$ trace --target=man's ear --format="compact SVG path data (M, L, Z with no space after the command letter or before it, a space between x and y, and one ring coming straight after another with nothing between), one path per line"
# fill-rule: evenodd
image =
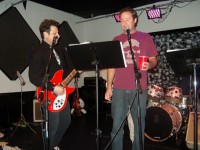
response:
M44 39L48 36L48 32L43 32L43 35Z
M136 23L137 25L138 20L136 17L134 20L135 25Z

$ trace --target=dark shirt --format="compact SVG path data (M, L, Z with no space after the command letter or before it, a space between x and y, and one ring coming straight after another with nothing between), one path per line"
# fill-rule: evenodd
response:
M48 72L49 76L48 79L51 80L56 72L57 71L62 69L64 71L62 79L66 78L69 73L74 69L73 64L71 61L67 52L64 48L56 49L56 47L54 48L60 59L61 63L61 65L59 65L57 61L53 52L53 49L51 49L50 45L43 41L39 45L32 49L30 53L29 74L29 78L32 84L33 84L38 87L42 87L44 85L43 82L45 76L47 65L48 67ZM53 85L52 83L48 81L48 89L50 89L52 90L54 86ZM51 54L51 58L50 60L50 56ZM49 66L48 64L49 62Z

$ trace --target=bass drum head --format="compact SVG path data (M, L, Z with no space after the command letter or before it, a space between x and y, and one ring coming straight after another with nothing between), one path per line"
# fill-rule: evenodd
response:
M168 113L163 109L159 107L151 107L147 108L145 123L145 136L151 140L153 141L160 142L161 142L169 138L172 132L173 128L173 124L171 119Z

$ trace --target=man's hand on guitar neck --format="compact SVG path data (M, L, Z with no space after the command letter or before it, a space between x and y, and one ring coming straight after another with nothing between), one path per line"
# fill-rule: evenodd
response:
M58 85L54 87L53 93L56 95L63 95L65 91L65 90L64 86L60 85Z

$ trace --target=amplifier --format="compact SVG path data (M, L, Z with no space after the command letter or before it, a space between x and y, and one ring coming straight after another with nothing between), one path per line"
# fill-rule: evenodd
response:
M188 124L186 136L186 143L188 148L193 149L194 147L194 112L190 112ZM198 134L197 136L198 138L198 144L197 142L198 146L198 149L200 149L200 114L199 112L197 113L198 119L198 124L197 122L198 126L198 132L197 130Z
M87 86L95 86L96 84L96 77L85 77L84 80L84 85ZM100 86L104 85L105 87L106 83L106 79L105 81L102 77L99 77L98 80L99 85L102 85Z
M36 99L34 99L33 102L33 122L41 122L45 121L42 119L42 115L41 108L39 101Z

